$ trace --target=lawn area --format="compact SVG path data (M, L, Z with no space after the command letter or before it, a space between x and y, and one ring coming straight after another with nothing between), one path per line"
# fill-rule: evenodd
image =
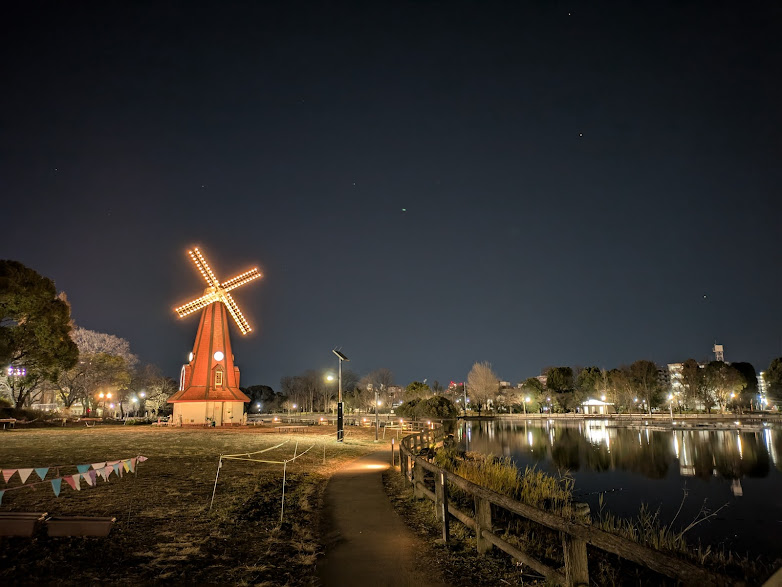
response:
M112 475L107 483L99 477L94 488L82 481L82 491L74 491L63 481L60 496L56 498L49 483L4 493L0 512L45 511L52 515L116 516L117 521L108 538L51 538L39 530L33 538L0 538L0 584L35 583L82 584L95 581L134 583L162 580L180 583L212 583L276 585L314 585L314 563L320 551L319 511L322 493L329 476L345 462L382 447L374 443L374 429L348 428L344 444L335 442L335 427L313 427L301 434L280 434L270 427L194 429L99 425L91 428L39 429L0 432L0 468L60 467L60 475L77 473L75 465L145 456L148 460L138 465L136 474ZM287 465L284 521L280 523L283 466L233 460L223 463L213 509L208 511L220 455L258 451L286 441L283 446L255 457L275 461L292 458L298 440L298 454L315 444L306 455ZM22 484L17 474L6 484L0 478L0 491ZM40 480L33 472L26 484Z

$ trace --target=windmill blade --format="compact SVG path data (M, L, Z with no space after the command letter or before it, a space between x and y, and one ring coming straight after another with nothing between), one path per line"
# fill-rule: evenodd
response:
M241 332L244 335L253 330L239 309L236 303L230 294L226 292L224 292L221 297L235 321Z
M215 288L219 288L220 284L203 256L197 247L193 251L189 251L192 260L201 273L208 285Z
M251 270L241 274L221 284L221 288L227 292L258 278L263 277L256 267Z
M181 318L201 309L214 302L218 299L214 293L210 293L194 300L175 309L174 310L179 316Z

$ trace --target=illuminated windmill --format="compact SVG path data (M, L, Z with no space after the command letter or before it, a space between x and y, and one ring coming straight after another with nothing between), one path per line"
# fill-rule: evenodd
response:
M231 315L243 335L252 330L229 292L262 276L256 267L222 283L216 277L198 248L194 248L189 254L193 262L204 278L208 286L202 296L175 309L180 318L202 309L202 313L194 346L189 358L189 363L182 367L179 390L167 400L174 405L174 424L207 424L220 425L240 422L243 415L243 404L251 401L239 388L240 371L235 365L229 336L227 313Z

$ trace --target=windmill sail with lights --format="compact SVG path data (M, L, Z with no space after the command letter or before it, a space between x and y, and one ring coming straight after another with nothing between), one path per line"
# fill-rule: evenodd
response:
M175 309L180 319L202 309L201 318L195 342L187 364L182 367L179 390L167 401L174 404L174 424L195 425L212 424L217 426L241 422L243 414L243 404L251 400L239 388L240 371L235 365L228 330L228 317L229 313L243 335L249 333L252 329L229 292L262 276L258 269L254 268L222 283L216 277L197 247L188 253L208 285L202 296Z

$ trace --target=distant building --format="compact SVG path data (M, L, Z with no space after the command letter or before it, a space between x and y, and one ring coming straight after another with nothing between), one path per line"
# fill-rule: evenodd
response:
M499 381L499 388L502 389L508 389L512 387L511 383L508 381Z
M612 403L594 399L588 399L582 403L581 406L584 414L593 414L597 415L608 414L615 414L616 410L614 404Z
M724 361L724 350L723 345L716 344L716 342L714 343L713 350L716 362L717 361Z

